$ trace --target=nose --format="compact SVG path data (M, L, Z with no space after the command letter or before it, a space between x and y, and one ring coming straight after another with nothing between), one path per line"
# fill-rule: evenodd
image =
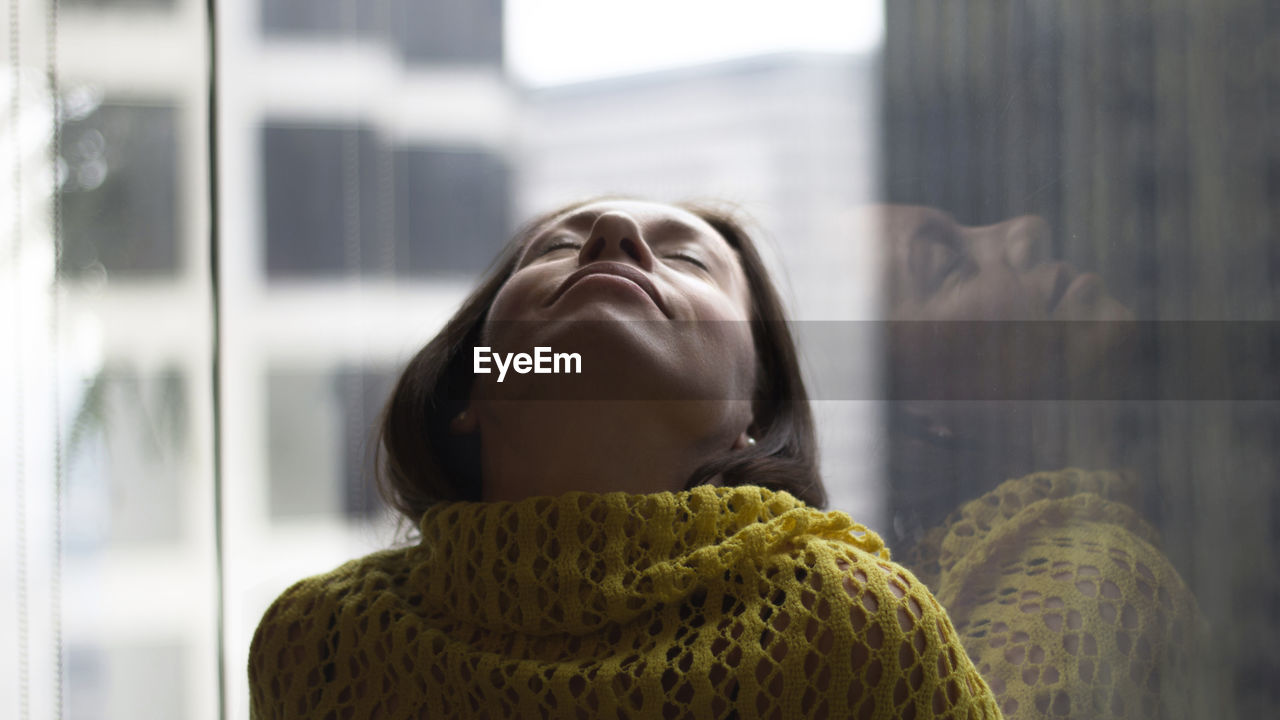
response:
M1025 215L1001 223L1005 231L1005 250L1007 262L1015 269L1025 272L1048 259L1050 252L1050 229L1046 221L1039 216Z
M1067 289L1079 274L1075 267L1067 263L1058 261L1039 264L1024 275L1045 301L1045 313L1052 314L1062 299Z
M597 261L610 260L634 263L647 271L653 271L655 262L653 254L642 234L639 224L628 214L617 211L609 211L601 214L594 222L588 239L580 251L579 260L581 264Z

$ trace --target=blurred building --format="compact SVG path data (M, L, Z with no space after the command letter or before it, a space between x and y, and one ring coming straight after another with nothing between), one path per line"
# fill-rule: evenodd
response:
M778 55L516 95L503 74L501 2L313 2L270 0L218 4L217 109L208 107L204 4L189 0L117 3L73 0L62 5L59 28L61 257L58 266L65 324L60 363L70 391L63 399L62 700L66 717L212 718L219 707L217 599L222 599L226 715L247 716L244 663L253 629L265 608L289 583L395 541L395 526L371 489L371 431L396 369L440 327L520 218L566 200L608 191L664 198L713 197L735 201L777 240L771 258L799 319L832 321L869 315L870 285L830 280L832 263L858 264L858 247L829 243L850 207L870 199L875 175L874 62L862 56ZM819 403L814 406L826 435L834 504L872 523L880 503L870 415L850 406ZM217 178L211 188L210 142L216 138ZM808 357L821 383L822 356ZM216 259L208 252L216 220Z
M369 434L395 368L434 332L510 232L512 97L503 73L501 0L383 0L355 3L255 0L218 3L217 205L210 205L210 140L205 4L194 0L158 0L125 3L68 0L59 17L63 247L61 273L70 309L84 311L90 327L68 412L64 549L64 705L67 717L213 718L218 714L217 601L223 596L227 717L246 717L248 702L243 668L252 631L267 604L291 582L392 542L394 529L371 488ZM216 217L220 303L213 308L209 237ZM219 587L214 523L221 522L223 573ZM220 367L210 368L217 322ZM214 491L215 454L221 463L222 487ZM209 511L220 492L221 518Z
M48 317L59 339L50 361L59 371L60 444L53 455L61 481L60 637L33 639L61 652L61 710L65 718L209 717L217 702L218 592L215 518L208 513L214 490L212 426L212 320L208 243L210 222L205 29L201 4L185 0L158 0L128 4L71 0L59 4L57 17L58 153L56 162L61 244L56 291L59 318ZM39 34L28 23L22 29L28 42ZM32 522L31 532L56 532Z
M876 380L875 347L860 346L855 323L877 317L873 252L850 233L850 211L873 200L877 178L878 66L875 55L799 53L769 55L526 92L518 169L517 204L523 217L575 200L611 192L660 200L723 200L733 204L763 230L764 250L795 320L822 440L824 470L834 506L848 511L872 526L881 521L882 496L875 410L870 403L847 400L871 395L858 389Z

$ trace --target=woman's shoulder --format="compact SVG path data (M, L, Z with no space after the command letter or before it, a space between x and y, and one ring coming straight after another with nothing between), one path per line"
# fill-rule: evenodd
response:
M969 653L990 682L1007 715L1033 706L1041 713L1063 714L1067 708L1090 716L1122 712L1125 707L1141 716L1180 717L1186 712L1186 669L1202 632L1196 601L1158 545L1157 533L1136 511L1139 485L1131 473L1069 469L1014 478L960 508L926 539L933 564L924 566L940 601L947 607Z
M872 635L921 632L930 635L930 644L946 644L938 625L946 625L946 613L926 585L908 567L893 560L889 549L877 534L839 512L829 513L807 510L808 519L788 524L785 539L774 547L757 581L766 589L778 586L797 593L805 608L822 616L832 612L832 606L840 609L838 621L849 618L856 632L868 630Z
M339 646L343 632L354 634L360 626L360 619L379 603L380 597L395 593L403 586L412 567L413 548L397 548L377 552L349 561L330 571L302 579L292 584L271 603L259 622L250 646L248 670L255 718L275 716L265 710L271 703L290 694L287 689L318 686L330 671L329 655Z
M888 551L862 541L810 536L779 555L761 573L762 615L766 622L763 644L766 654L785 665L788 659L803 667L838 673L849 698L861 698L870 707L880 708L888 697L899 712L907 713L909 707L920 716L951 714L963 717L998 717L991 691L967 655L947 613L928 588L909 569L890 559Z
M404 584L403 577L412 570L415 548L393 548L379 551L348 561L329 571L298 580L281 593L264 614L260 624L266 624L301 613L306 614L314 613L317 607L328 604L336 605L348 600L357 600L363 596L387 590Z
M1066 469L1040 472L1006 480L990 491L962 505L949 515L943 524L928 531L919 542L904 553L905 562L932 587L937 587L968 558L985 554L985 549L1010 544L1001 540L1032 527L1042 530L1069 527L1075 529L1104 525L1115 528L1151 545L1159 545L1157 534L1134 508L1139 504L1140 485L1137 478L1131 471Z

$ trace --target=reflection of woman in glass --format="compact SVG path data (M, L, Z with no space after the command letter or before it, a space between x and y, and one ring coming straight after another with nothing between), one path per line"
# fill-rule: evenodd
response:
M1133 509L1141 505L1136 478L1130 473L1095 471L1031 472L1070 463L1114 468L1123 454L1121 424L1105 402L1064 403L1043 401L1080 391L1095 396L1122 391L1134 321L1131 313L1108 293L1097 276L1048 259L1048 227L1038 218L1023 217L988 227L964 227L937 209L890 206L869 211L869 229L885 242L887 283L894 322L890 338L894 394L904 400L893 404L890 473L900 503L923 521L914 543L904 544L908 566L935 591L1009 717L1194 717L1187 664L1199 622L1193 599L1158 546L1157 534ZM992 386L1000 389L1001 401L973 401ZM948 394L930 390L940 379ZM937 400L937 394L970 400Z
M910 572L890 561L881 540L840 513L826 514L809 410L780 304L749 237L732 220L712 212L630 201L601 201L568 207L536 220L520 233L448 326L407 367L388 405L382 431L388 498L421 532L420 544L375 554L289 588L267 612L254 639L250 668L254 717L600 717L995 717L993 688L1007 692L1010 669L987 662L988 680L978 675L940 603ZM475 373L476 346L502 357L540 347L582 354L583 374ZM1002 584L993 610L982 592L954 592L973 628L1011 621ZM944 543L942 557L925 558L927 567L963 584L985 576L983 563ZM1007 547L983 533L999 523L979 517L967 538L997 550ZM1069 710L1059 698L1068 670L1047 682L1049 711ZM1037 577L1030 573L1007 580L1022 605ZM1015 635L1008 639L1041 668L1048 660ZM1080 628L1064 604L1058 642ZM1160 565L1145 586L1159 593L1171 582ZM1140 567L1119 589L1139 594ZM998 565L1034 560L1012 552Z
M1074 388L1095 399L1126 379L1107 375L1126 365L1133 325L1132 314L1109 294L1098 276L1049 258L1049 230L1042 219L1026 216L985 227L964 227L939 210L921 207L879 206L867 211L866 231L879 236L886 251L886 287L892 322L889 349L894 435L892 446L893 489L925 526L938 521L960 503L991 487L993 480L1068 463L1111 468L1118 460L1117 436L1095 417L1106 408L1097 403L1053 403L1049 399L1068 397ZM1073 435L1067 448L1065 422Z

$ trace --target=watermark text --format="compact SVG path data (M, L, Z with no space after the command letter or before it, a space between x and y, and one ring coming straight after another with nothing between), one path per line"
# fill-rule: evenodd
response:
M492 372L490 362L497 368L499 383L503 382L509 369L519 374L582 374L582 359L580 353L556 353L548 346L536 346L532 355L528 353L493 353L490 347L478 346L474 348L473 363L474 374L488 374Z

